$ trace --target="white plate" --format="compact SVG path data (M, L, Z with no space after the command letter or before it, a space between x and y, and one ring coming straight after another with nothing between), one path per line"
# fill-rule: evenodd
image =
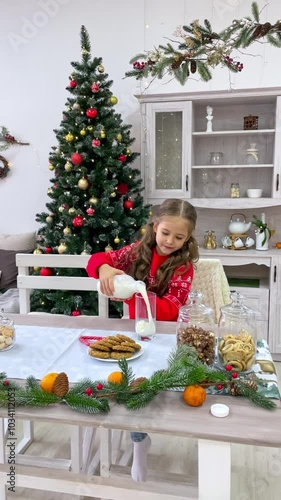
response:
M126 359L128 362L138 358L143 355L143 354L145 350L143 347L131 357ZM119 360L112 359L110 358L106 359L98 358L88 355L94 360L105 362L114 363L118 363Z

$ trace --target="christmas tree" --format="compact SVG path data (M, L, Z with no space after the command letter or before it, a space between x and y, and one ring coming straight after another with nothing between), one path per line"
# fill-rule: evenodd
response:
M82 62L71 62L73 68L66 91L70 93L59 129L54 131L58 142L49 155L49 169L55 173L47 193L51 201L46 204L48 211L36 215L36 220L42 224L38 232L40 244L36 252L66 254L89 254L118 248L130 243L140 234L149 214L150 207L144 203L141 193L143 188L139 170L132 166L137 154L129 148L134 141L130 136L131 125L123 124L120 115L115 112L114 107L119 100L110 91L113 82L109 80L102 62L102 58L91 58L91 49L88 33L83 25L81 31L81 48ZM96 292L84 292L39 290L33 292L31 299L32 310L76 315L81 314L97 314L97 301ZM42 268L34 271L42 275L86 276L86 271L74 269L56 269ZM120 310L120 304L112 302L111 307L115 307Z

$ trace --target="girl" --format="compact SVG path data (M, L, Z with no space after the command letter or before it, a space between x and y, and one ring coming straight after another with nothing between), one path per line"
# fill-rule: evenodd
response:
M152 222L148 223L142 240L115 251L96 253L90 257L86 269L89 276L100 279L100 291L109 296L114 296L114 287L113 280L115 275L127 273L137 280L144 281L148 291L156 292L156 319L166 321L177 321L179 307L186 303L193 277L193 267L192 262L198 261L198 245L192 234L196 224L197 215L193 206L186 201L177 199L167 199L158 208L156 216ZM129 319L135 319L135 295L126 301L129 307Z
M109 296L114 296L114 285L113 280L115 275L127 273L136 279L144 281L148 290L156 293L156 320L177 321L179 307L186 303L193 278L193 267L192 262L198 261L198 245L192 234L196 224L197 215L193 206L186 201L178 199L168 199L158 208L156 216L152 222L148 223L143 237L141 241L115 251L97 253L91 256L86 267L89 276L100 279L100 291ZM133 461L131 474L134 481L145 481L147 474L147 455L151 442L149 436L145 433L133 432L131 436L134 442ZM135 295L126 301L129 307L129 319L135 319Z

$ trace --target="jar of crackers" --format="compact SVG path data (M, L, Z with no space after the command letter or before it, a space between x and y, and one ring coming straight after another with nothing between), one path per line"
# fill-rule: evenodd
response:
M221 313L218 328L218 353L220 363L224 366L231 365L232 369L238 372L251 371L252 367L255 362L256 348L255 340L256 334L256 327L255 312L244 304L245 299L242 293L236 292L231 292L231 304L221 307Z
M199 360L209 365L214 364L215 354L215 346L216 342L214 330L213 313L212 308L206 307L202 302L203 294L197 290L189 293L189 302L187 306L182 306L179 310L179 314L177 324L177 345L188 345L194 347L197 351Z
M14 346L15 342L15 330L13 321L5 317L4 316L2 312L0 314L0 352L2 352L6 351L10 349Z

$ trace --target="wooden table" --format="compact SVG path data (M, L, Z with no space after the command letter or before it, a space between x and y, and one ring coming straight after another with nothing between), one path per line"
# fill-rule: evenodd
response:
M43 467L35 469L29 466L18 466L16 476L17 485L34 489L61 492L79 496L106 498L117 500L142 500L147 497L151 500L178 500L183 499L216 500L230 500L231 459L230 443L237 443L273 447L281 447L281 409L280 404L274 413L255 406L243 398L236 398L225 396L208 396L205 404L198 408L190 408L186 406L177 392L162 392L144 409L130 412L124 407L111 402L111 411L107 414L90 415L78 413L63 406L55 406L44 409L38 408L16 408L16 419L71 424L79 435L82 426L99 428L101 437L100 447L101 477L89 476L71 471L51 471ZM135 483L130 479L123 477L113 477L111 467L111 429L155 433L172 436L198 438L198 485L185 486L169 483L160 484L156 480L145 483ZM87 317L76 318L32 315L20 315L13 318L16 324L99 329L110 331L134 331L134 322L129 320L116 320ZM2 445L0 452L0 500L6 500L5 485L10 465L4 463L4 451ZM230 407L229 417L220 419L210 415L210 405L222 401ZM174 333L174 324L159 322L156 329L160 333ZM7 416L7 409L0 407L1 425L1 434L3 437L3 418Z

